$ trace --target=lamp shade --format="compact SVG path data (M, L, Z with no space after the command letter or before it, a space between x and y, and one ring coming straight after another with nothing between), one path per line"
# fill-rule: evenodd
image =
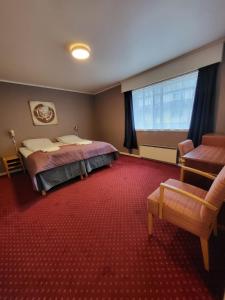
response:
M91 49L90 48L88 45L79 43L75 43L70 46L70 51L73 57L79 60L85 60L89 58Z

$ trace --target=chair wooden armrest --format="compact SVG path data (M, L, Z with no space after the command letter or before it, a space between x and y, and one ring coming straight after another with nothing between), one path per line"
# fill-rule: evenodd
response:
M183 190L179 188L169 185L165 183L161 183L160 186L160 202L159 213L159 217L162 218L162 211L164 196L164 190L167 189L173 191L177 193L188 197L195 201L204 205L211 210L215 212L216 210L217 212L218 208L210 203L199 197L189 192Z
M178 162L179 160L179 165L183 165L185 163L185 159L184 158L180 156Z
M192 172L192 173L200 175L209 179L213 180L217 177L216 176L210 173L209 173L196 169L182 165L178 165L181 167L181 178L182 180L180 181L183 181L183 172L185 171Z

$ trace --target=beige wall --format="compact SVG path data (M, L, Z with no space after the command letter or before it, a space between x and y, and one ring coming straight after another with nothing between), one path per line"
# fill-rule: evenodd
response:
M219 40L211 43L169 61L143 72L125 80L121 82L122 87L121 88L123 92L136 89L141 88L145 86L168 79L194 71L205 66L219 62L221 62L223 54L223 48L224 38Z
M224 48L223 61L220 66L218 77L217 100L216 117L216 125L215 130L216 132L225 134L225 46Z
M93 138L94 131L93 128L93 96L89 95L50 89L0 82L0 156L13 153L14 149L8 134L8 129L15 129L16 137L18 144L23 140L28 138L43 137L48 137L53 139L60 135L73 133L73 128L76 123L79 127L79 131L80 135L89 138ZM28 101L30 100L52 101L55 105L58 118L58 125L34 126L32 120Z
M99 94L94 97L94 103L95 137L96 139L109 142L111 143L121 151L127 151L123 147L124 131L124 104L123 95L121 92L120 86L119 86Z

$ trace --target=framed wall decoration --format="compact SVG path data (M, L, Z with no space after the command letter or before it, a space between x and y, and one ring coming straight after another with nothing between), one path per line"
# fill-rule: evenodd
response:
M34 125L51 125L58 124L58 123L55 106L54 103L50 102L34 101L29 101L32 117Z

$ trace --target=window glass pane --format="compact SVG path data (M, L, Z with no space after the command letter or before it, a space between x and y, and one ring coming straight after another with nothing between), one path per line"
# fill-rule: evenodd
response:
M195 92L198 73L197 71L179 77L148 86L144 88L132 91L133 99L134 117L136 130L141 130L156 129L165 130L187 129L189 128Z

